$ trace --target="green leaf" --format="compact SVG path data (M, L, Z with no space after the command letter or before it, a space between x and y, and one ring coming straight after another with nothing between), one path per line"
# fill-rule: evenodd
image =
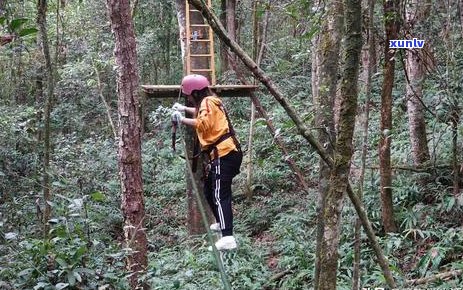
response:
M106 197L105 196L102 192L98 191L97 191L91 194L91 196L92 200L97 202L101 202L105 201Z
M51 183L53 184L52 185L56 187L63 188L66 186L59 181L55 181Z
M67 263L64 259L60 258L56 258L56 261L61 267L66 268L68 267L68 264Z
M56 290L59 290L67 288L69 285L68 283L59 283L55 285Z
M78 282L82 282L82 279L80 275L77 271L73 271L73 275L76 279Z
M76 283L76 277L75 277L73 272L71 271L70 270L67 274L67 278L70 286L74 286Z
M81 273L85 273L90 275L94 275L95 274L94 270L86 268L76 268L75 271Z
M48 286L49 284L44 282L40 282L36 284L33 289L36 290L41 289L46 287L44 286Z
M78 249L77 249L73 256L74 261L75 260L78 260L85 254L87 250L85 246L82 246Z
M10 29L13 31L17 31L22 25L28 21L28 19L26 18L19 18L12 20L10 24Z
M0 25L3 25L5 23L6 17L2 16L1 18L0 16Z
M27 28L23 29L19 32L19 36L25 36L37 33L38 31L37 29L32 27L33 28Z
M23 276L30 275L30 274L34 269L32 268L28 268L18 273L18 276Z

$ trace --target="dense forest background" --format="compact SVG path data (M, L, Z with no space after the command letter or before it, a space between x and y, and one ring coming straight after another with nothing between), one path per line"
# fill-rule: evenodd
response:
M105 1L0 1L0 207L0 289L129 289L131 274L123 261L129 252L124 245L123 216L121 212L121 185L118 174L117 149L118 110L113 39ZM461 115L463 84L463 4L461 0L395 1L362 1L362 49L350 181L355 192L361 192L364 207L396 283L402 287L463 287L463 221ZM265 119L259 115L254 121L252 152L247 142L250 129L251 101L247 98L224 98L245 153L251 152L252 177L249 197L247 173L249 161L245 161L234 185L235 230L239 245L239 250L221 255L232 289L311 289L315 284L318 210L323 166L317 153L299 133L298 128L264 86L256 94L276 128L276 138L267 131ZM142 125L142 159L146 233L148 240L148 268L138 278L142 284L153 289L221 289L223 283L203 235L190 235L188 231L185 160L171 149L171 125L169 109L175 100L150 98L140 90ZM332 140L326 138L327 125L320 121L320 101L314 101L314 71L323 66L320 60L330 48L322 37L331 33L325 27L333 1L318 2L305 0L263 1L240 0L236 4L236 38L241 47L252 56L257 42L264 51L260 64L302 119L327 149ZM184 74L175 1L132 1L132 12L136 39L140 84L179 84ZM343 198L336 275L337 289L357 288L355 263L360 271L360 287L386 287L387 281L364 232L357 238L357 215L349 199ZM397 2L398 39L425 39L425 47L412 53L402 48L389 56L387 24L394 18L386 8L388 2ZM237 72L218 61L218 84L239 84L242 75L252 84L253 78L244 65L237 61ZM385 68L391 60L395 60L391 104L391 127L384 127L384 98ZM424 132L427 154L417 154L412 136L417 130L409 119L415 113L423 117ZM384 187L383 161L380 157L384 139L390 141L390 185ZM392 209L392 224L385 224L384 189L389 190ZM301 185L288 163L288 157L301 170L308 189ZM46 39L40 36L42 3L46 5ZM335 86L342 78L340 70L332 76L336 96L342 91ZM223 11L220 1L213 1L214 10L219 16ZM277 137L288 150L289 156L281 153ZM410 17L410 8L423 12ZM355 258L357 240L359 260ZM217 43L217 52L224 48Z

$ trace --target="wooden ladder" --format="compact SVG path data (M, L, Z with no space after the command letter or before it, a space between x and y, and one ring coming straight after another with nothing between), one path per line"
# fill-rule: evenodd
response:
M213 32L211 28L204 19L200 11L195 8L185 0L186 4L186 50L185 54L186 58L186 74L200 74L206 76L213 86L216 84L215 67ZM211 7L211 0L207 0L208 7Z

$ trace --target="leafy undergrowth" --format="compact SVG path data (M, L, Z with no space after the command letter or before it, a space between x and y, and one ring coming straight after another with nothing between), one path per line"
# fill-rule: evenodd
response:
M95 134L86 138L73 135L57 139L52 170L55 199L51 205L53 213L50 240L45 243L37 214L37 202L42 190L36 184L39 177L23 179L21 173L39 171L34 167L38 158L25 157L14 151L4 154L8 168L17 179L0 178L1 186L9 189L0 202L0 289L129 289L123 260L128 251L122 245L123 219L120 210L120 194L114 143ZM235 232L240 248L222 256L228 278L234 289L312 289L316 240L316 211L317 195L315 186L308 193L299 191L292 175L274 144L265 139L258 139L254 162L253 199L247 200L244 195L245 173L239 174L234 185ZM427 188L422 188L412 181L419 178L408 173L397 173L394 177L394 205L399 233L386 235L382 232L379 193L379 178L377 170L370 170L365 184L364 201L367 212L380 243L389 259L392 271L399 285L404 287L407 280L429 277L441 272L463 269L463 234L460 227L463 216L463 196L450 194L448 181L449 171L436 172L435 176L430 176ZM187 232L187 204L185 194L185 160L171 151L169 134L166 138L146 138L143 148L143 164L146 222L149 241L149 269L142 279L154 289L222 289L222 281L204 236L190 237ZM342 231L339 249L338 289L351 289L355 213L346 196L343 214ZM384 278L365 235L361 235L361 284L365 287L385 287ZM318 159L312 153L301 150L294 153L310 184L316 179ZM461 287L463 283L460 275L430 282L419 287ZM154 122L158 134L169 133L169 127ZM13 143L17 135L11 134L1 140ZM31 118L36 113L25 111L26 117ZM30 155L35 156L34 147L30 145Z
M313 228L315 217L309 215L305 217L301 212L310 212L305 208L314 201L308 199L307 194L291 194L286 193L277 198L270 196L255 196L251 203L240 196L235 196L235 233L239 246L236 251L225 252L221 255L228 277L233 289L308 289L312 275L313 253L315 243L313 239L314 234L306 230L309 226ZM180 237L177 244L164 247L155 252L150 253L150 269L145 278L149 281L153 289L221 289L222 282L213 257L207 249L208 245L205 237L191 237L186 235L185 228L180 227Z

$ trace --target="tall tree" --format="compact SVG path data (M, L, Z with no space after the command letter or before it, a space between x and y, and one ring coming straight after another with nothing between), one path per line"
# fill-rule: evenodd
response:
M389 41L397 39L398 36L400 15L399 11L400 5L400 0L384 0L383 5L384 19L386 34L384 56L384 76L381 95L381 113L380 136L379 148L380 170L380 191L381 199L382 221L385 232L396 232L397 228L394 219L392 197L392 181L391 158L392 119L392 91L394 83L395 69L395 50L389 47Z
M376 62L376 36L374 32L374 16L375 0L364 0L364 6L367 7L368 17L366 17L366 38L367 42L364 48L364 54L362 58L364 75L363 80L365 84L365 92L366 98L364 104L364 108L363 127L361 163L360 174L358 184L358 196L361 201L363 198L363 189L365 177L366 161L368 150L368 132L369 126L370 104L372 89L372 77ZM360 287L360 278L361 242L361 222L358 217L355 223L354 244L354 258L352 278L352 290L358 290Z
M125 246L131 250L126 259L126 269L134 274L130 278L131 289L139 289L138 278L141 272L145 272L147 265L147 239L144 224L145 214L143 192L141 158L141 131L140 108L138 91L139 87L139 80L135 37L129 0L107 0L106 2L111 25L115 40L115 60L117 67L117 82L119 129L118 159L119 173L121 184L122 201L121 206L124 219L124 228Z
M334 0L324 2L325 7L320 1L318 6L323 10L324 15L319 38L314 46L317 48L314 58L316 71L312 73L314 81L318 90L313 97L314 106L316 111L315 117L316 127L319 128L318 135L318 139L324 146L328 154L332 155L335 138L334 109L336 95L337 81L339 70L339 57L343 19L343 9L341 1ZM325 200L328 189L330 174L330 166L320 158L319 188L318 189L319 193L317 209L318 213L317 232L317 243L315 269L314 275L315 289L317 289L322 259L320 249L323 240L324 222L323 210L326 205Z
M344 0L345 18L345 48L344 65L339 104L339 117L334 154L334 163L331 169L328 192L325 198L325 204L323 208L324 231L322 243L320 249L320 271L317 289L336 289L338 253L343 196L347 189L353 146L352 142L357 106L358 90L357 85L359 73L360 56L362 45L361 22L361 0Z
M44 137L43 174L42 185L44 201L43 221L44 229L44 236L48 237L49 227L48 221L49 221L51 214L51 187L50 178L51 132L50 120L53 103L54 87L53 69L51 59L47 33L47 23L46 19L47 9L47 0L38 0L37 5L37 22L39 29L41 42L40 43L45 61L46 73L46 85L47 87L45 105L43 118L44 126L44 131L43 135Z
M422 102L423 92L422 84L424 79L425 73L423 54L420 54L421 49L408 49L406 52L406 67L408 79L406 92L410 139L414 164L418 166L430 160L426 130L426 125L424 113L425 109ZM407 2L406 11L406 27L411 38L419 36L416 27L425 20L429 10L428 1L425 2L416 0L411 0Z
M221 18L222 22L226 28L228 34L231 39L236 40L236 32L237 28L236 23L236 0L221 0L222 16ZM234 59L233 54L229 50L227 46L221 44L221 71L223 72L228 70L232 67L231 63Z

